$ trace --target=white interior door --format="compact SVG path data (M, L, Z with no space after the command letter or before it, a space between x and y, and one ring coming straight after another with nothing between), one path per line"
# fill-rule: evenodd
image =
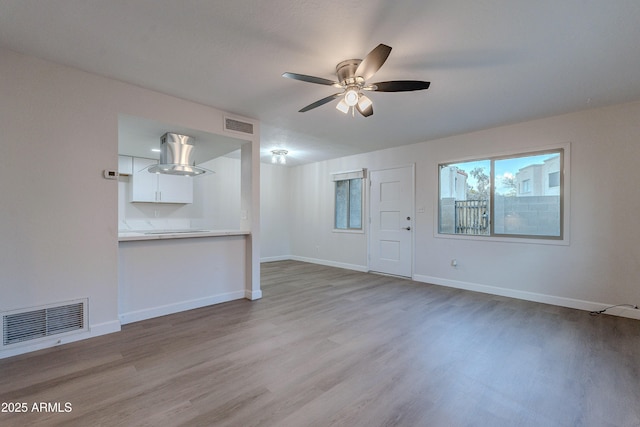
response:
M408 277L412 276L412 257L413 213L414 198L413 166L370 172L370 251L370 270L383 273Z

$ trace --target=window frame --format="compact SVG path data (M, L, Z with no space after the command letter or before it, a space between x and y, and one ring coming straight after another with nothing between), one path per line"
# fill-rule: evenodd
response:
M435 171L438 188L435 192L434 215L434 237L448 239L475 240L496 242L523 243L558 245L570 245L570 229L569 225L570 211L570 143L565 143L531 148L488 155L454 159L450 161L437 161ZM560 202L560 216L559 220L560 230L560 236L545 236L501 233L496 234L494 229L495 215L495 161L521 157L549 154L555 152L560 153L559 190ZM490 199L489 204L490 215L489 234L483 235L476 235L445 233L440 233L441 220L440 216L441 210L440 204L441 200L441 166L483 160L490 160Z
M365 234L365 210L366 184L366 169L359 169L359 170L344 172L332 173L333 189L333 225L332 231L338 233L350 233ZM337 192L338 182L342 181L348 181L346 195L347 193L347 206L346 210L347 214L347 228L338 228L337 225ZM351 180L360 180L361 189L360 190L360 227L356 228L350 227L350 207L352 202L351 199Z

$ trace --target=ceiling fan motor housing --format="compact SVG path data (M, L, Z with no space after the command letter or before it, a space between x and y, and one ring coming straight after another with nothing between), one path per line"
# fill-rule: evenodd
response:
M357 69L362 60L358 59L351 59L340 62L336 67L336 72L339 82L344 86L357 85L361 85L365 82L362 78L358 79L355 75Z

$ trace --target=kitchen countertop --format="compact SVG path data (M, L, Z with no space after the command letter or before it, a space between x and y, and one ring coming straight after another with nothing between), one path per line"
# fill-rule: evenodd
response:
M191 238L202 237L238 236L245 235L249 235L251 231L233 230L157 230L152 231L126 231L117 233L119 242L126 241L154 240L167 239Z

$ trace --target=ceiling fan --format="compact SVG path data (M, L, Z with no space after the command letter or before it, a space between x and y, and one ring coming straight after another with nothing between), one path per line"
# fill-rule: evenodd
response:
M391 47L380 43L363 59L351 59L340 62L336 67L338 82L318 77L286 72L282 76L291 79L330 86L342 89L342 91L326 97L304 107L298 112L305 112L325 104L339 97L343 97L336 106L338 110L346 114L350 109L353 115L355 109L366 118L373 114L372 101L361 91L398 92L424 90L429 88L430 82L411 80L402 80L379 82L368 84L367 81L383 66L391 51Z

